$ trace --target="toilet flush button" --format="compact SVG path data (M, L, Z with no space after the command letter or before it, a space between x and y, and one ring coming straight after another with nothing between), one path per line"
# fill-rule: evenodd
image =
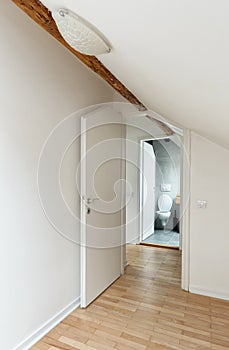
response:
M206 209L207 207L207 201L205 200L197 200L197 207L201 209Z

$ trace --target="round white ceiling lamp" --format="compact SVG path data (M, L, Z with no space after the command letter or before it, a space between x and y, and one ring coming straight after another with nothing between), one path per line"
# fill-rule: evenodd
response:
M111 48L106 39L95 27L79 16L73 12L69 10L65 9L61 9L52 12L52 16L56 23L59 31L62 36L69 45L76 50L84 54L89 55L98 55L111 52Z

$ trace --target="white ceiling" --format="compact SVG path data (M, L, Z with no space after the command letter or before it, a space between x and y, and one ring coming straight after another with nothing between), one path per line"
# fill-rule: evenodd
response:
M85 0L43 0L44 4L51 10L65 7L72 10L96 26L111 42L113 49L110 54L98 57L109 69L115 75L149 108L157 112L169 120L194 130L224 146L229 148L229 139L228 135L229 125L229 0L121 0L110 1L100 0L93 1Z

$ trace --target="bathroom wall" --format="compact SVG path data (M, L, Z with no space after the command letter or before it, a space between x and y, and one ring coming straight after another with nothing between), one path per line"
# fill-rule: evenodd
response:
M158 210L158 199L162 193L168 194L173 200L173 205L171 211L171 215L168 224L166 225L166 229L172 229L176 223L174 220L175 217L179 218L179 206L175 204L176 195L180 195L180 166L181 158L180 147L176 143L171 140L167 142L166 140L156 140L152 142L156 158L156 170L155 193L156 200L155 202L156 206L155 210ZM171 192L161 192L161 184L171 184ZM155 229L161 229L162 227L160 220L156 219L155 224Z
M229 300L229 244L228 215L229 189L228 185L229 173L229 150L222 147L193 132L191 134L191 177L190 200L190 291L197 293L227 299ZM207 200L207 209L200 209L197 206L197 199Z
M0 182L1 191L0 202L1 224L0 267L1 284L0 315L0 350L29 349L30 340L34 340L79 303L80 284L79 246L68 241L56 232L47 219L40 204L37 186L37 169L40 152L47 137L56 125L71 113L88 105L113 100L113 92L108 85L82 65L77 59L31 20L10 1L3 1L1 5L0 22L0 44L1 48L0 63L1 79L0 102L1 109L0 148L1 165ZM75 172L80 155L79 143L75 142L67 155L62 174L64 193L75 213L79 216L79 198L75 185ZM75 230L80 230L76 225ZM57 205L53 200L53 206Z

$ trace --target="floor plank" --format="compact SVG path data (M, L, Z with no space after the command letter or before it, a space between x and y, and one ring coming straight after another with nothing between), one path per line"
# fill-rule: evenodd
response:
M130 245L126 248L129 264L124 275L109 288L94 302L86 309L77 309L56 327L45 337L32 348L32 350L109 350L113 349L124 350L169 350L173 349L180 350L224 350L229 349L229 302L207 297L190 294L181 290L180 286L181 264L180 251L151 247Z

